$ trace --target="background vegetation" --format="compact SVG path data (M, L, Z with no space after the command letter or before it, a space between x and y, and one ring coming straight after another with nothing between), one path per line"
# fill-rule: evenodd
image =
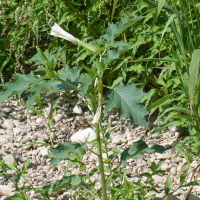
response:
M93 92L97 95L107 94L110 98L113 87L117 92L121 87L126 87L134 92L137 88L149 93L140 100L151 114L159 108L159 119L165 117L164 124L156 128L154 132L159 132L169 126L179 126L188 127L189 135L184 141L177 143L176 149L187 161L185 166L189 167L194 156L200 156L200 104L200 95L199 64L200 58L200 37L199 4L198 0L174 0L168 1L162 0L156 1L145 0L141 1L117 0L77 0L55 0L40 1L38 0L26 1L9 0L1 2L0 13L1 22L0 27L1 32L0 61L0 72L3 89L0 98L0 103L15 94L21 95L20 91L8 88L13 85L8 81L13 80L20 85L21 74L26 74L34 80L32 72L41 76L45 74L44 65L47 60L53 63L54 71L47 77L39 80L55 78L56 74L60 78L67 69L74 75L82 77L79 82L84 83L88 80L93 83L96 77L99 81L98 88L88 87L80 89L81 95L90 97ZM93 54L65 40L48 35L54 22L82 41L93 44L100 52L103 48L106 53L102 52L100 56L107 55L102 61L105 66L102 70ZM93 112L96 113L99 102L95 104L95 96L91 99ZM170 179L167 179L166 186L170 185ZM101 80L103 92L99 90ZM49 122L49 131L52 122ZM28 108L32 106L29 101ZM30 88L29 82L26 89ZM182 183L185 180L182 175ZM74 69L79 69L75 73Z

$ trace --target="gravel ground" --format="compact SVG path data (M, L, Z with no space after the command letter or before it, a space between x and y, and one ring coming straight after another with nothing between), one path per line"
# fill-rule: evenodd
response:
M0 104L0 144L1 148L0 153L1 159L8 164L13 164L15 158L20 170L25 162L31 156L30 163L26 175L27 180L36 187L40 187L54 183L62 178L62 173L59 167L55 167L49 172L50 165L48 155L50 147L39 145L31 145L21 148L20 147L28 143L37 141L42 142L50 142L47 129L43 118L26 109L18 104L16 99L13 98ZM151 135L151 131L156 127L156 116L151 116L149 126L151 130L146 133L143 127L132 125L128 117L123 118L120 122L115 110L111 110L105 117L102 126L109 125L116 128L110 136L108 143L108 147L116 147L122 151L143 137L146 143L150 146L154 144L158 144L170 147L176 141L181 139L188 134L187 129L180 128L166 129L160 134L155 134ZM78 131L87 128L87 118L92 118L91 114L85 106L80 105L80 99L75 93L69 101L62 96L54 116L54 122L52 126L52 135L55 145L64 142L69 141L71 136ZM157 153L141 155L137 161L130 159L128 160L129 166L122 165L129 173L127 179L135 182L139 180L138 174L148 172L148 159L156 163L163 162L159 169L167 171L163 177L155 175L152 177L155 181L155 187L161 192L155 196L163 198L165 193L164 188L164 184L167 177L170 173L173 181L172 187L173 191L179 184L178 174L185 161L184 157L178 156L175 159L171 149L162 154ZM83 157L83 161L87 167L86 172L80 171L73 166L68 170L75 174L83 175L89 172L98 165L98 158L93 154L88 152ZM5 199L5 197L13 194L14 186L12 182L4 177L0 177L0 199ZM175 192L175 196L180 200L184 200L189 188L181 188ZM198 200L200 195L200 187L193 187L189 200ZM199 158L196 158L191 165L187 180L189 181L194 169L199 163ZM59 200L66 199L70 199L67 191L64 191L55 197L50 198ZM96 182L96 188L100 188L100 176L97 172L91 180ZM19 182L19 187L29 186L22 177ZM32 199L38 199L33 191L27 192ZM49 113L49 103L45 103L45 108L47 117ZM120 160L116 157L112 164L115 168ZM64 169L67 165L67 160L62 160L61 165ZM9 170L11 176L15 171ZM146 179L144 178L141 180L145 183ZM106 154L102 157L106 160ZM43 102L50 102L47 99ZM90 147L95 151L94 147ZM149 196L153 193L149 192ZM22 98L20 101L23 102Z

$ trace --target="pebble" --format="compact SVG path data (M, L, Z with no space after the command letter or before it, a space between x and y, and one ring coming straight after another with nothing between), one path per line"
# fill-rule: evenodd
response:
M14 124L11 120L7 119L6 121L5 119L4 125L10 130L12 130L14 128Z
M3 114L4 119L0 119L0 144L1 148L0 157L6 162L13 164L15 157L18 164L18 169L22 170L23 165L27 158L31 157L30 163L26 175L31 184L37 187L41 187L47 184L53 183L62 178L60 167L56 166L49 172L50 166L48 155L51 149L47 146L41 145L31 145L21 148L22 145L37 141L48 143L50 142L49 134L42 117L37 115L32 111L25 112L26 119L21 120L18 117L23 115L25 109L13 103L11 103L8 111ZM86 119L88 118L92 119L93 118L91 114L86 108L82 108L78 103L81 103L77 97L73 104L67 100L67 104L58 104L52 125L52 137L55 142L55 147L60 143L66 142L70 140L81 143L86 141L86 139L90 131L89 141L96 139L96 133L94 128L82 128L88 123ZM153 179L155 182L155 188L158 187L160 192L157 197L164 198L164 186L166 178L170 174L173 180L172 187L176 188L179 183L177 176L185 160L180 156L174 159L173 158L172 151L169 150L163 154L156 153L140 155L138 160L127 159L129 166L127 167L123 165L121 167L125 169L130 173L126 177L132 181L139 181L139 174L147 172L152 173L150 169L148 169L148 159L158 164L163 160L163 164L158 168L167 171L163 176L153 175ZM131 124L129 118L124 118L120 121L115 111L111 111L112 114L106 114L102 124L104 127L108 125L116 126L116 129L111 134L107 144L108 148L117 147L122 152L128 147L139 140L143 137L145 129ZM180 130L178 129L167 131L163 131L162 134L155 134L151 135L151 131L148 132L147 144L151 146L155 144L168 145L173 143L178 135ZM98 157L90 152L87 152L87 154L83 155L82 161L86 166L86 171L87 173L91 172L93 168L99 165ZM84 171L80 170L75 166L71 166L67 174L70 175L69 171L75 174L85 175ZM97 171L94 176L90 179L95 182L96 188L100 188L100 175ZM111 164L112 168L116 168L120 161L120 157L118 154L113 160ZM13 189L13 185L9 184L0 177L0 184L8 186ZM198 165L198 161L196 157L190 166L194 169ZM179 196L184 194L185 190L179 189L175 194L179 199ZM45 107L45 116L49 119L50 107ZM61 165L64 170L67 165L68 160L61 160ZM13 127L8 128L5 123L6 120L10 121ZM69 194L65 193L67 195L64 199L60 193L58 200L65 199L69 199ZM32 198L37 198L33 192L26 193ZM97 149L92 146L87 145L92 151L97 152ZM20 179L19 183L27 185L24 179ZM76 117L70 117L72 112L78 114ZM107 160L107 154L103 153L103 160ZM198 190L191 191L198 197ZM13 169L8 171L10 175L14 173ZM146 197L151 194L152 191L147 191ZM142 181L146 182L147 178L142 178ZM108 156L116 152L109 152ZM110 173L106 172L106 176L110 176ZM153 123L149 125L154 129ZM12 119L14 115L17 119ZM119 176L116 180L120 181ZM175 196L174 199L168 199L171 200L176 200ZM69 107L74 104L73 108ZM16 105L13 109L12 105ZM192 200L198 200L196 199L189 199ZM78 131L78 129L84 129Z
M176 175L177 173L177 167L172 167L170 170L170 172L173 174L171 175Z
M83 143L85 142L88 137L88 142L90 142L96 139L96 133L94 129L92 128L88 128L77 132L73 135L71 136L71 140L72 142Z
M2 110L2 112L7 114L12 112L12 108L6 107L5 106Z
M75 122L81 124L79 125L83 125L87 124L87 122L86 118L80 116L76 116L75 121Z
M81 107L78 105L76 105L73 109L73 113L80 114L82 114L83 113Z
M41 124L43 121L44 120L40 117L39 116L36 120L37 125L38 124Z
M122 144L122 142L120 138L114 138L112 141L113 144L119 144L117 145Z
M15 160L14 156L11 154L9 154L5 156L3 160L5 163L6 164L13 165Z
M7 186L1 185L0 186L0 190L2 194L8 197L12 196L16 193L12 192L12 191L15 189Z

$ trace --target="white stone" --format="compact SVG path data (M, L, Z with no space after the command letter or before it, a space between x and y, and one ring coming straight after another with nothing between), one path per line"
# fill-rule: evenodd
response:
M161 166L161 170L163 170L167 171L171 168L170 167L167 163L163 163Z
M170 172L174 175L178 174L177 173L177 167L172 167L170 170Z
M20 128L13 128L13 132L15 135L20 133L21 131L22 133L22 129Z
M6 164L13 165L15 160L14 156L11 154L9 154L5 156L3 160L5 163Z
M37 125L38 124L41 124L43 121L44 120L40 117L39 116L36 120Z
M82 114L82 110L80 106L78 105L76 105L73 109L73 113L80 114Z
M15 188L11 188L7 186L1 185L0 186L0 191L4 194L2 195L8 196L6 197L12 196L16 193L12 192L14 189Z
M5 119L4 125L10 130L12 130L14 128L14 124L11 120L7 119L6 121Z
M164 184L166 179L166 176L162 176L164 177L157 175L153 175L152 178L153 179L155 183L159 183Z
M158 143L158 141L154 139L151 139L147 141L146 144L149 145L153 145Z
M46 107L44 110L45 117L48 119L50 118L51 108L52 107Z
M6 134L6 130L2 129L0 129L0 134Z
M86 129L76 132L75 134L71 136L71 140L72 142L83 143L86 141L86 140L88 136L88 142L90 142L96 139L96 131L92 128L86 128Z
M49 153L48 154L48 149L44 148L46 149L42 149L40 152L40 153L43 157L47 157Z
M196 168L199 163L195 160L191 163L190 167L191 166L192 168Z
M158 160L163 160L172 158L172 154L170 153L167 153L163 154L159 154L157 157Z

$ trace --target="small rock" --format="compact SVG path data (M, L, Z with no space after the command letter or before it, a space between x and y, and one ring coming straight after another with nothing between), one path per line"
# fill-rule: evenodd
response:
M76 132L75 134L71 136L71 141L73 142L84 143L86 140L88 136L88 142L90 142L96 139L96 133L94 129L90 128L86 128L86 129Z
M52 107L46 107L44 110L45 117L48 119L50 118L51 108Z
M177 196L172 195L166 199L169 200L179 200L179 198L175 197ZM165 200L163 198L159 198L157 197L152 200Z
M5 163L6 164L13 165L15 160L14 156L11 154L9 154L5 156L3 160Z
M62 120L63 116L62 114L58 114L54 116L55 123L56 122L58 122Z
M171 168L170 167L168 164L164 163L161 165L161 170L167 171Z
M0 134L6 134L6 130L2 129L0 129Z
M178 174L177 173L177 168L176 167L172 167L170 170L170 172L174 175Z
M8 107L4 107L2 110L2 112L7 114L12 112L12 109Z
M10 130L12 130L14 128L14 124L11 120L7 119L6 121L5 119L4 125Z
M188 199L189 200L200 200L200 198L192 194L191 193Z
M43 121L43 119L39 117L36 119L36 123L39 124L41 124Z
M166 179L166 176L160 177L162 176L157 175L153 175L152 178L153 179L155 183L159 183L164 184Z
M191 163L190 167L191 166L192 168L196 168L199 163L195 160Z
M76 116L75 121L75 122L80 124L83 125L87 124L87 120L83 117L79 116Z
M0 186L0 190L3 194L4 195L8 197L12 196L16 193L12 192L14 189L15 188L11 188L7 186L1 185Z
M170 131L174 133L177 132L179 132L180 135L182 135L185 129L185 127L183 127L177 126L179 127L174 127L170 128L169 126Z
M118 144L118 145L122 144L122 142L120 138L114 138L112 141L113 144Z
M31 110L28 111L26 108L25 114L28 120L29 118L30 120L31 116L34 116L36 114Z
M21 141L22 144L25 144L30 141L29 140L28 138L23 138Z
M80 114L82 114L83 113L81 107L78 105L76 105L73 109L73 113Z
M55 134L56 133L52 132L51 133L52 140L55 140L56 138Z
M44 148L46 149L42 149L40 152L40 153L43 157L47 157L49 153L48 154L48 149Z
M13 132L15 135L20 133L21 131L22 133L22 129L20 128L13 128Z
M163 154L159 154L157 157L158 160L163 160L172 158L172 154L170 153L167 153Z
M158 143L158 141L154 139L151 139L147 141L146 144L149 145L153 145Z

